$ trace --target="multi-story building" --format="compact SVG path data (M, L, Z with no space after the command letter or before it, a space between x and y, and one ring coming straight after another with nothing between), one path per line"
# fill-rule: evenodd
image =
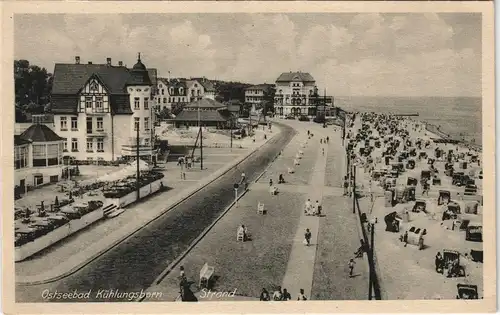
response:
M269 84L260 84L258 85L254 85L249 87L245 89L245 103L251 105L253 112L263 107L264 103L268 101L272 102L273 92L273 85Z
M159 112L164 109L168 109L171 110L176 107L185 105L189 102L187 94L188 94L188 88L187 90L186 80L178 79L173 79L159 78L157 86L156 105L156 111Z
M284 72L276 79L276 91L274 99L275 115L282 116L292 115L296 116L301 115L314 116L316 112L316 108L314 104L311 104L310 99L314 96L315 90L315 80L309 73L297 72Z
M202 97L207 98L215 101L216 91L214 84L211 81L206 79L207 78L202 78L200 79L196 79L203 87L204 92Z
M188 90L188 102L192 102L197 101L203 99L205 92L204 86L196 79L188 79L190 80L186 80L186 86Z
M111 64L111 58L107 58L107 64L81 64L79 55L75 59L75 64L63 64L59 63L55 65L52 92L52 108L56 133L66 139L63 146L67 156L77 160L115 160L120 157L127 158L136 158L136 144L138 139L141 158L148 159L154 156L153 146L154 132L153 110L154 88L150 74L155 72L147 69L141 60L139 55L137 62L131 69L125 67L121 61L117 66Z
M64 140L48 127L42 124L33 124L20 135L14 135L14 153L15 185L20 187L22 193L26 192L30 186L35 187L46 183L59 181L61 179L63 170L63 158Z

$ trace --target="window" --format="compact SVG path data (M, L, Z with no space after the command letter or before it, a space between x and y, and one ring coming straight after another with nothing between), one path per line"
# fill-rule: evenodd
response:
M86 97L85 100L85 104L87 109L91 109L92 107L92 97Z
M97 152L104 152L104 138L97 138Z
M102 117L98 117L97 120L97 129L98 131L102 131L104 129L103 126L103 119Z
M144 140L144 144L145 146L149 146L149 141L150 139L149 138L145 138Z
M28 147L26 146L19 146L15 147L15 169L17 169L27 167L28 163Z
M74 130L78 130L78 124L77 117L71 117L71 129Z
M149 126L149 117L145 117L144 120L144 126L145 130L149 130L150 129Z
M134 100L134 109L140 109L140 99L137 97L135 97Z
M134 131L137 131L140 127L140 118L136 117L134 119Z
M93 92L97 92L98 90L98 85L95 81L91 83L90 86L90 91Z
M139 89L136 89L136 91L141 92L143 90Z
M174 89L172 88L169 89L170 92L169 93L170 95L174 94Z
M93 139L91 138L87 138L87 150L85 151L89 152L93 152Z
M168 99L168 103L171 103L172 102L172 98L170 96Z
M72 138L71 142L71 146L72 152L78 152L78 139L74 138Z
M89 161L92 161L93 159L93 157L87 157L88 162Z
M66 139L65 139L63 143L63 151L67 152L68 148L68 143Z
M161 90L161 95L164 95L164 89Z
M60 117L60 130L63 131L67 130L67 117Z
M147 98L144 98L144 108L145 110L149 109L149 98L145 97Z
M103 110L103 98L101 97L96 97L96 111L98 112L102 112Z
M167 98L163 98L163 103L167 103Z
M45 144L39 145L34 144L33 147L33 167L42 167L47 166L46 148Z
M183 94L184 91L182 87L180 88L179 89L179 94Z

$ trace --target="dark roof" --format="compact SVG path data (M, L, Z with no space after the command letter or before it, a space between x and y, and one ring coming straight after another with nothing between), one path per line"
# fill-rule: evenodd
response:
M289 82L294 81L311 82L315 82L315 79L309 73L297 72L285 72L280 75L276 81L277 82Z
M245 88L245 90L268 90L274 85L270 84L257 84L259 85L255 85Z
M24 131L19 137L24 140L35 142L48 142L64 140L64 138L59 137L55 132L45 125L41 124L34 124Z
M196 101L190 103L185 106L185 108L208 108L217 109L224 108L227 106L226 105L211 99L203 98L203 99Z
M198 113L201 122L207 121L205 122L224 122L230 119L231 117L230 113L226 110L210 111L189 111L183 110L175 117L174 121L198 121Z
M54 75L51 100L52 110L53 114L76 114L78 109L78 94L80 91L91 78L96 78L108 91L111 95L111 110L113 114L132 114L129 97L128 93L126 89L127 85L152 85L154 89L156 82L156 69L147 69L139 59L134 69L129 69L123 66L112 66L105 64L56 64L54 70Z
M228 110L231 112L239 112L241 107L239 106L241 105L235 104L231 104L229 105L228 106Z
M126 67L120 66L109 66L105 64L56 64L54 69L52 94L72 94L76 95L91 77L95 74L98 78L109 90L108 92L112 94L125 94L127 81L130 79L130 72Z
M203 88L204 86L205 91L215 91L215 88L212 82L208 80L204 79L203 79L199 81L202 86L203 84Z
M156 91L157 83L157 69L155 68L150 68L148 69L147 69L149 76L149 77L154 88Z
M22 139L20 135L14 135L14 144L15 146L27 144L31 143L31 141Z

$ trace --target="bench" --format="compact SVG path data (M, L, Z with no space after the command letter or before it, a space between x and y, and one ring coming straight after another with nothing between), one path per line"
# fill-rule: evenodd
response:
M209 266L208 263L205 263L201 269L200 272L200 279L199 286L202 287L208 287L208 284L214 273L214 268L213 266Z

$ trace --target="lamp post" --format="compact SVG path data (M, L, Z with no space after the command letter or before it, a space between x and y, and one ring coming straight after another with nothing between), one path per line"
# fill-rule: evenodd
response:
M139 157L139 130L140 124L138 124L136 130L136 182L137 196L137 200L141 199L140 198L140 182L139 184L140 176Z
M198 121L200 140L200 169L203 170L203 135L201 123L200 105L198 101L198 110L197 108L198 114Z
M369 223L370 227L370 243L371 243L368 250L369 264L369 297L368 295L369 300L372 300L373 292L374 272L374 255L373 257L374 249L374 223Z

